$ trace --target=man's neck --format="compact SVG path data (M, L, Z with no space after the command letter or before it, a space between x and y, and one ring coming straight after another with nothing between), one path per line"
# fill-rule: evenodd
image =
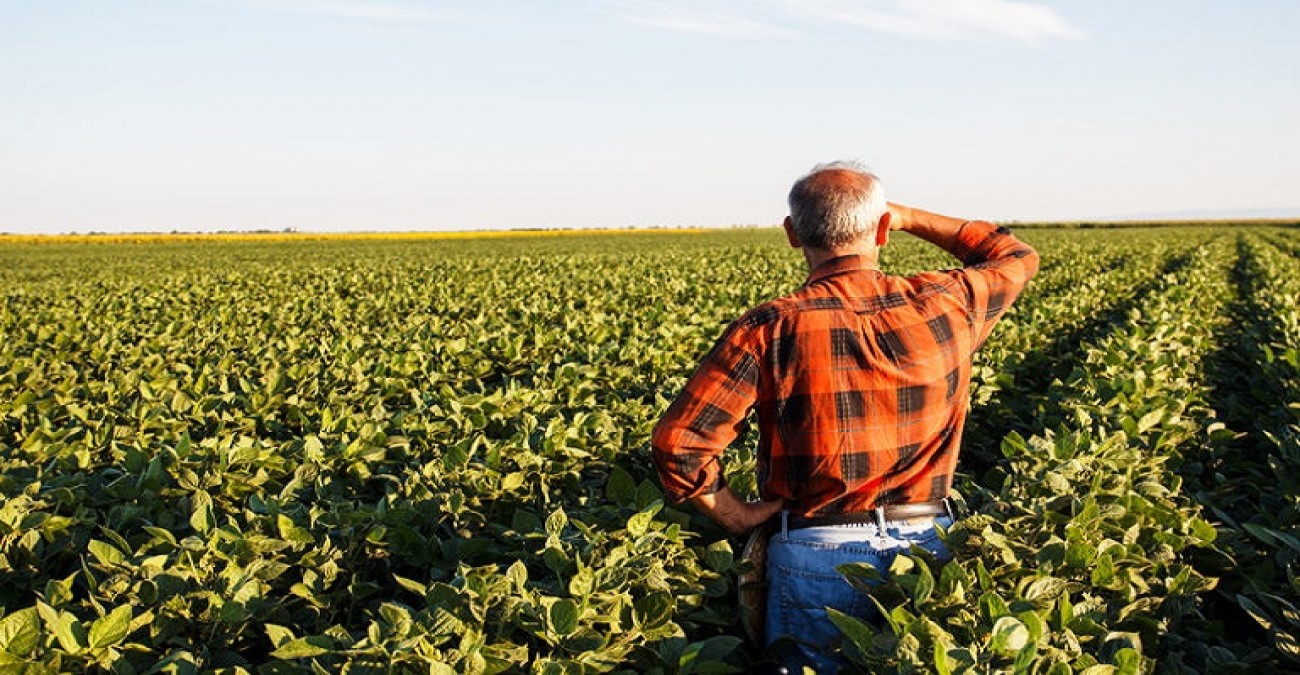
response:
M863 257L870 268L879 269L879 248L865 243L854 243L846 246L828 249L815 248L806 246L802 248L810 272L829 260L840 257L854 255Z

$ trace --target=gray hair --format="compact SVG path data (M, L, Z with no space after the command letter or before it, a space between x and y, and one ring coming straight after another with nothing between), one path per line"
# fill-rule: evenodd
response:
M801 244L814 248L829 249L853 243L862 237L873 234L888 206L879 179L858 162L836 161L815 166L809 173L794 183L788 198L793 229Z

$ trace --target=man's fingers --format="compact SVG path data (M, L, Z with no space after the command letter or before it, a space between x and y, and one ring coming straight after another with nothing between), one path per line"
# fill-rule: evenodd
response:
M785 503L783 499L764 501L755 503L753 508L754 518L751 527L755 527L761 524L781 511Z

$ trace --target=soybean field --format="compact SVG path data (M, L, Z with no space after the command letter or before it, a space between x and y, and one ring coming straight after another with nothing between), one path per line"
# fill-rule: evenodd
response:
M687 507L665 504L648 457L650 430L724 326L751 306L796 289L807 275L803 260L774 228L491 238L232 238L0 243L0 672L227 673L742 673L761 656L739 628L735 586L742 544ZM977 357L958 485L961 519L945 533L953 561L904 555L873 594L887 614L879 625L837 615L846 657L864 672L1193 673L1300 668L1300 228L1221 226L1019 230L1041 253L1043 269ZM884 252L885 271L905 273L957 264L936 249L899 235ZM726 457L732 487L754 496L756 437L750 430ZM855 584L871 583L873 571L846 569Z

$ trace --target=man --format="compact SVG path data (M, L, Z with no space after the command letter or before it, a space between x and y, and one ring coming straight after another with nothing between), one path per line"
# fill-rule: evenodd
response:
M946 499L954 472L967 410L972 355L1039 267L1037 253L1004 228L887 203L877 178L855 163L822 164L792 186L784 229L790 245L802 250L811 274L801 289L750 310L727 328L655 429L652 455L669 499L690 502L731 533L742 534L779 514L779 529L768 548L767 642L793 637L799 647L786 658L788 666L811 665L819 672L834 671L841 662L825 654L839 639L824 610L827 605L863 618L873 615L871 600L851 587L834 567L847 562L869 562L886 571L894 556L916 544L947 558L934 524L951 525ZM877 263L891 231L903 231L936 245L966 264L963 269L929 272L906 278L882 274ZM744 503L726 484L719 460L751 408L757 411L759 435L758 476L762 501Z

